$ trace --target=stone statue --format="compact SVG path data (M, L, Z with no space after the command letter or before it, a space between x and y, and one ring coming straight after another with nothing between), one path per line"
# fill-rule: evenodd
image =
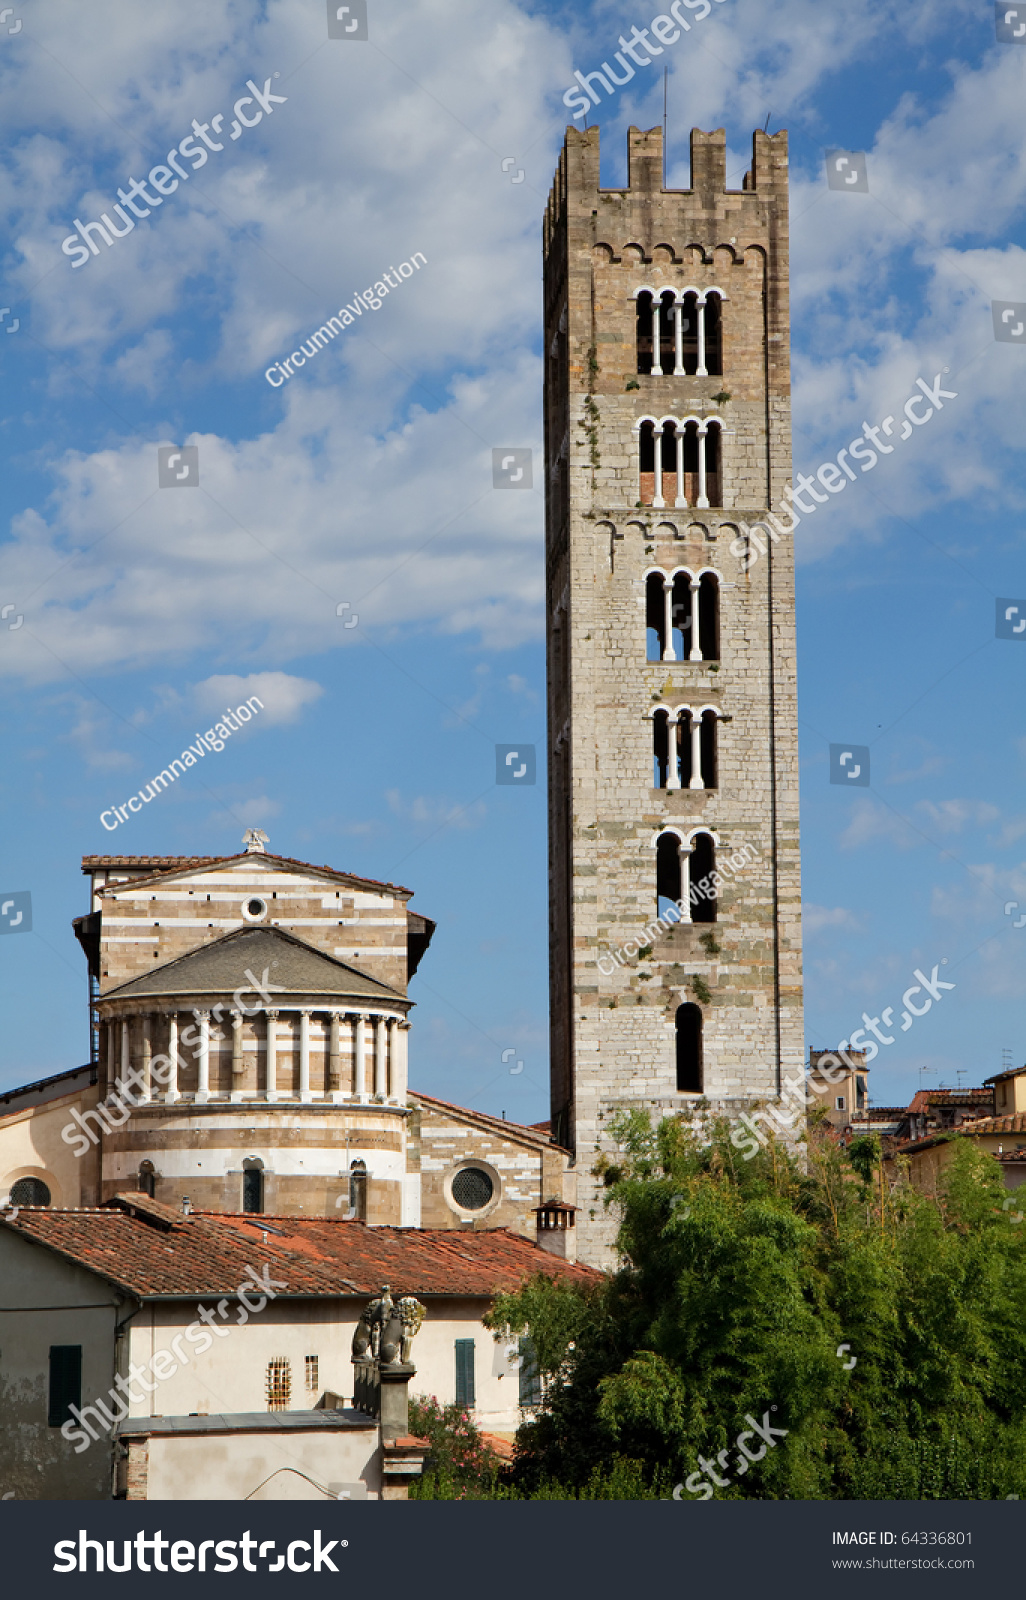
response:
M402 1326L401 1349L401 1361L405 1364L410 1361L410 1353L413 1340L425 1320L426 1312L424 1306L413 1296L404 1296L399 1301L397 1307Z
M395 1303L387 1284L382 1287L380 1295L368 1303L359 1320L352 1343L352 1360L359 1361L378 1359L384 1365L406 1364L409 1360L411 1343L425 1318L425 1309L413 1296L405 1296Z

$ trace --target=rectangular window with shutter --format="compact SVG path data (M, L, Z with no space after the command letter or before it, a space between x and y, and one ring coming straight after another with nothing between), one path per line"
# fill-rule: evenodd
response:
M521 1337L519 1344L520 1365L519 1370L519 1405L524 1408L533 1409L540 1405L542 1398L542 1387L535 1349L529 1337Z
M475 1407L476 1399L475 1372L475 1341L471 1339L456 1339L455 1345L456 1381L455 1392L456 1404L469 1408Z
M71 1418L71 1406L81 1407L82 1345L57 1345L49 1348L49 1383L48 1424L53 1427L59 1427Z

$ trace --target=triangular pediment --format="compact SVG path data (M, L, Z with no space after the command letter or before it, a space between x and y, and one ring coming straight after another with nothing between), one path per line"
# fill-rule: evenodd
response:
M208 994L228 998L238 989L249 990L253 984L246 971L262 982L264 973L275 994L285 1003L290 996L322 997L406 1004L404 995L356 968L324 953L280 928L260 926L238 929L102 994L102 1000Z

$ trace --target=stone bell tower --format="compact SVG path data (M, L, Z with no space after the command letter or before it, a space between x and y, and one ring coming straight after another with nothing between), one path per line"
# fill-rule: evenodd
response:
M603 1206L602 1155L612 1153L608 1120L620 1110L715 1112L734 1117L778 1096L785 1077L803 1072L793 553L788 520L766 523L790 481L787 137L756 132L751 167L740 190L727 189L725 131L691 134L692 187L665 189L661 130L629 130L628 187L604 191L599 184L599 129L569 129L546 212L544 231L550 882L551 1093L554 1137L576 1153L578 1254L592 1265L610 1264L616 1223Z

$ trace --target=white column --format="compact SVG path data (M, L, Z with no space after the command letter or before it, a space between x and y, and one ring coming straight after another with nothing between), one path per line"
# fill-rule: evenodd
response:
M664 647L662 657L663 661L673 661L677 659L673 643L673 580L671 576L663 579L664 585Z
M117 1076L117 1058L118 1030L117 1023L112 1020L107 1022L107 1067L105 1093L109 1093L113 1091Z
M169 1030L168 1055L170 1062L170 1073L164 1100L169 1103L177 1102L180 1097L178 1080L180 1061L178 1049L178 1021L176 1012L169 1015Z
M653 293L652 302L652 333L653 363L651 369L651 375L662 375L660 339L660 324L661 298L657 298Z
M123 1081L127 1082L128 1073L130 1065L130 1023L129 1019L123 1019L121 1025L121 1050L120 1075ZM112 1082L111 1089L116 1086Z
M241 1090L241 1083L244 1073L244 1059L242 1043L243 1016L240 1010L231 1010L232 1024L232 1087L233 1091Z
M699 604L700 584L698 579L690 579L691 626L691 642L689 660L694 661L700 661L704 658L700 647Z
M682 917L682 921L688 923L692 922L690 895L690 850L681 845L679 855L681 864L680 869Z
M679 730L679 717L671 714L668 718L667 736L668 740L668 765L667 790L679 790L681 786L679 766L679 748L678 744Z
M357 1014L354 1026L354 1093L361 1096L367 1092L365 1067L366 1057L366 1020L363 1014Z
M698 345L697 376L707 376L706 357L705 300L699 300L697 304L697 331Z
M691 717L691 762L692 772L689 785L690 789L704 789L704 784L701 763L701 731L702 721L701 716L692 712Z
M675 501L675 508L687 508L688 504L685 493L684 474L684 453L685 429L678 425L676 431L676 463L677 485Z
M299 1087L300 1099L305 1102L311 1101L312 1097L310 1086L310 1044L309 1033L310 1011L303 1008L300 1012L300 1080Z
M375 1087L374 1091L376 1095L387 1097L386 1053L386 1020L382 1015L376 1019L375 1028L375 1070L374 1077Z
M706 442L708 427L704 422L698 426L698 450L699 492L697 502L697 508L709 508L709 503L707 492L707 477Z
M662 455L663 435L661 426L653 424L654 436L654 488L653 507L662 509L665 505L662 490Z
M332 1012L330 1016L330 1024L328 1074L327 1084L329 1093L335 1094L341 1092L340 1012Z
M266 1051L265 1082L265 1095L267 1100L274 1101L278 1099L276 1057L278 1009L265 1009Z
M140 1101L148 1104L152 1098L151 1064L152 1058L152 1046L150 1028L150 1019L148 1015L142 1018L142 1032L140 1066L142 1083L138 1092Z
M409 1024L402 1020L396 1020L391 1027L391 1070L390 1093L401 1105L406 1103L408 1072L408 1046Z
M673 306L675 334L675 357L674 376L685 375L685 370L683 362L683 303L677 302Z
M197 1102L206 1103L210 1097L209 1072L209 1011L196 1011L194 1015L200 1030L198 1045L198 1087L196 1097Z

